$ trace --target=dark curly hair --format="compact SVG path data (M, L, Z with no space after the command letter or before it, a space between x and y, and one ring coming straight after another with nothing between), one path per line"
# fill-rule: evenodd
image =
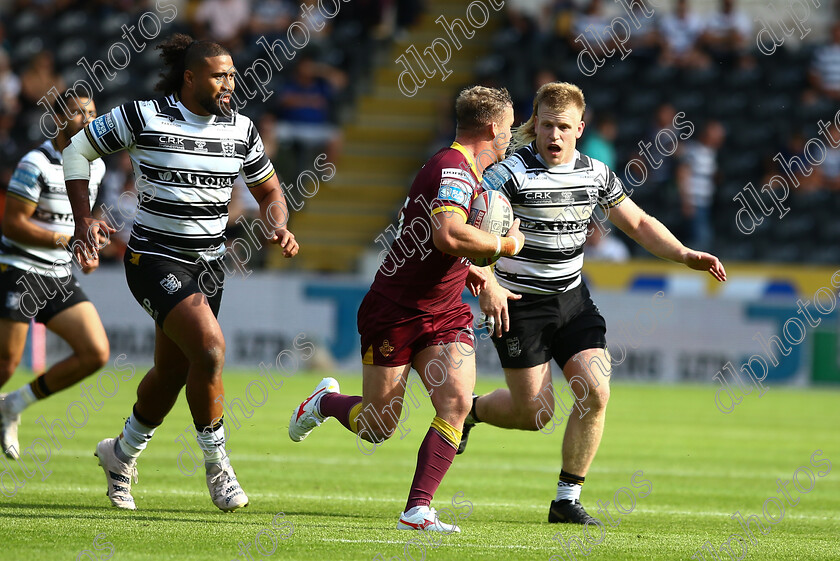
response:
M161 51L160 55L168 71L160 73L161 79L155 86L155 90L160 91L167 95L179 92L183 85L184 70L195 68L198 62L210 57L230 55L229 51L217 43L210 41L196 41L188 35L177 33L155 47Z

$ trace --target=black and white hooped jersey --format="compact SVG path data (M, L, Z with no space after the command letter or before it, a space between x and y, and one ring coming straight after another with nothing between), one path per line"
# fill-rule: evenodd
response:
M131 157L139 193L139 203L128 247L130 251L161 255L184 262L195 262L198 258L215 259L224 254L224 233L228 218L228 208L235 179L242 172L248 187L254 187L270 179L275 173L255 126L250 119L237 113L227 116L200 116L189 111L174 94L154 100L130 102L100 116L86 126L84 130L90 142L101 156L126 149Z
M72 208L66 191L62 163L62 155L48 139L37 148L30 151L18 163L8 185L7 196L36 206L31 220L42 228L70 236L74 234L75 225ZM3 236L0 242L0 262L27 271L31 269L40 274L52 274L60 278L71 274L70 266L55 266L56 263L69 263L71 254L59 246L52 248L21 243ZM105 173L105 165L100 159L91 164L91 174L89 186L89 199L92 207L95 202L99 187Z
M517 150L514 154L484 172L483 188L500 190L511 202L515 217L521 220L520 230L525 236L525 245L516 257L498 259L495 268L496 277L502 286L514 292L545 294L564 292L580 285L583 262L583 245L586 240L587 229L596 204L608 209L621 203L627 196L620 180L605 164L576 151L571 163L548 168L532 144Z

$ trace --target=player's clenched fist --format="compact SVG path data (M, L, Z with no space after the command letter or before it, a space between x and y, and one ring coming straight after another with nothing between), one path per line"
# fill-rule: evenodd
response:
M280 228L275 230L274 235L269 242L279 245L283 250L284 257L289 258L293 257L299 252L299 245L294 236L287 228Z
M98 256L99 250L110 244L110 235L116 233L115 229L102 220L89 217L76 220L74 237L80 243L74 243L73 248L74 254L80 265L85 273L91 272L97 268L99 264L99 260Z

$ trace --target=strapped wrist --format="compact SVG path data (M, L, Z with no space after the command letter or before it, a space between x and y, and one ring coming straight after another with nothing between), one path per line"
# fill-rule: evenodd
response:
M503 252L504 256L509 257L515 256L519 253L522 248L519 244L519 240L517 238L510 236L504 238L503 243Z

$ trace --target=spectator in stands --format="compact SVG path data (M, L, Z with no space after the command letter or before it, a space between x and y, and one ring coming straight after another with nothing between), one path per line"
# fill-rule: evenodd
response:
M523 18L531 21L534 27L538 27L541 33L550 32L553 30L548 27L545 16L550 10L551 0L508 0L505 5L508 18Z
M641 192L634 192L633 199L647 203L648 199L661 201L666 193L670 192L675 180L676 172L676 160L674 156L657 156L655 162L649 161L641 156L638 152L634 152L633 157L642 160L646 168L647 178L644 184L640 186ZM643 141L655 147L657 136L662 134L662 130L670 130L678 139L680 134L686 133L675 128L674 122L677 112L672 103L664 102L657 109ZM654 167L653 163L662 162L658 167ZM634 149L639 148L635 144Z
M250 6L248 0L205 0L199 4L193 19L193 35L200 40L211 40L219 43L234 52L240 48L250 20Z
M310 53L302 52L289 82L282 87L278 95L280 123L278 127L278 138L281 143L290 145L296 156L296 167L295 176L302 171L312 167L313 160L319 151L325 150L329 161L335 162L341 148L341 135L332 118L331 109L336 93L346 87L347 78L343 72L326 64L315 61Z
M610 114L605 114L592 120L587 120L590 124L586 129L581 139L580 152L603 162L611 169L616 169L616 153L614 144L618 133L617 125L615 120Z
M831 42L815 50L809 76L811 84L821 95L833 101L840 101L840 22L835 22L831 28Z
M66 89L63 79L55 70L53 56L51 52L44 50L33 56L21 76L21 87L22 101L25 109L39 110L38 103L48 92L51 88L56 87L59 92Z
M752 60L748 53L753 40L751 19L746 12L736 9L734 0L721 0L719 11L713 13L706 19L703 32L700 37L699 43L717 62L733 66L737 65L742 67L749 66Z
M384 17L385 5L387 0L353 0L346 4L342 4L342 8L336 18L336 22L353 22L354 26L361 25L361 36L366 39L376 34L377 29L381 28Z
M630 36L626 46L631 50L630 56L636 60L639 65L647 66L657 60L661 51L661 40L659 30L659 23L661 16L650 0L636 0L633 4L633 10L636 20L630 20L627 15L622 15L630 25ZM645 13L651 16L645 18ZM638 21L638 27L635 26Z
M611 21L604 12L602 0L590 0L588 5L582 12L575 15L572 24L572 32L570 36L571 46L575 53L587 49L595 56L602 57L610 55L604 52L603 45L610 49L615 49L615 42L613 38L603 36L602 31L605 27L609 26Z
M3 21L0 19L0 49L2 49L8 53L11 49L12 45L8 38L6 27Z
M297 13L295 4L289 0L256 0L253 7L249 25L254 41L260 37L265 36L270 43L284 35L291 23L295 20Z
M550 26L549 31L557 38L562 40L567 46L571 44L573 40L572 33L574 17L578 10L574 0L554 0L546 6L544 21Z
M532 88L528 89L520 88L516 88L518 91L514 98L514 105L515 123L523 123L529 118L532 111L534 94L541 86L547 83L558 81L558 77L553 71L544 67L537 70L534 75L532 82ZM448 120L449 124L454 123L454 116ZM447 106L451 104L451 100L445 100Z
M789 162L795 157L812 170L807 175L797 166L783 169L779 164L778 159L774 160L775 166L774 174L784 179L791 191L804 192L811 192L819 190L824 187L823 165L810 166L805 155L805 148L808 137L801 127L789 135L786 143L779 152L783 161ZM790 180L789 174L793 174L795 181ZM769 177L761 184L765 185L769 181ZM830 134L834 134L834 130L830 130Z
M600 227L594 226L588 236L583 249L585 258L588 261L626 262L630 257L630 253L628 248L618 237L613 227L609 233L605 234L603 228L609 227L609 223L601 219L598 223ZM593 223L597 220L593 218Z
M277 124L275 115L270 112L265 112L256 121L258 131L263 142L265 154L273 161L278 157L279 149L277 134Z
M703 21L698 15L689 11L688 0L677 0L675 11L666 15L659 20L659 27L662 50L660 63L666 66L673 66L683 68L704 68L710 66L711 60L698 47L698 41L703 31L704 26Z
M20 140L23 149L32 149L44 138L39 126L39 120L43 115L46 107L52 105L53 97L44 98L54 86L59 92L65 90L65 84L62 78L55 70L53 55L50 51L44 50L33 56L20 76L21 85L20 106L20 113L16 115L12 134ZM39 107L37 103L45 99Z
M826 145L827 152L826 157L822 164L819 166L822 171L824 184L826 188L835 191L840 190L840 146L835 148ZM827 130L834 139L840 138L840 127L835 123Z
M687 243L692 247L709 249L713 240L711 209L718 181L717 152L722 147L725 137L725 129L720 122L710 121L702 129L697 140L689 140L681 144L679 151L680 156L677 171L677 182L681 203L681 209L688 226Z
M5 50L0 49L0 111L14 113L19 110L19 97L21 90L21 82L18 77L12 70L8 54Z
M17 163L22 155L23 151L16 138L12 133L15 121L15 117L13 113L6 111L0 111L0 202L4 203L5 199L6 189L13 173Z
M298 18L304 25L309 28L310 36L310 40L309 45L316 47L323 45L325 41L329 38L332 32L332 19L325 17L318 8L318 4L319 0L304 0L300 5L299 11L300 15L304 13L308 14L305 21L301 19L302 16Z
M400 0L396 2L396 28L397 33L403 32L413 26L414 26L424 10L424 4L423 0Z
M803 192L817 191L823 187L821 165L811 167L805 156L805 144L808 140L809 135L807 135L804 129L799 129L788 137L787 143L779 152L785 162L790 162L792 158L797 158L804 163L807 167L812 168L811 173L806 174L797 166L793 166L786 168L787 172L780 167L777 161L777 169L776 174L783 178L788 184L791 190ZM798 186L794 185L789 176L792 172Z

